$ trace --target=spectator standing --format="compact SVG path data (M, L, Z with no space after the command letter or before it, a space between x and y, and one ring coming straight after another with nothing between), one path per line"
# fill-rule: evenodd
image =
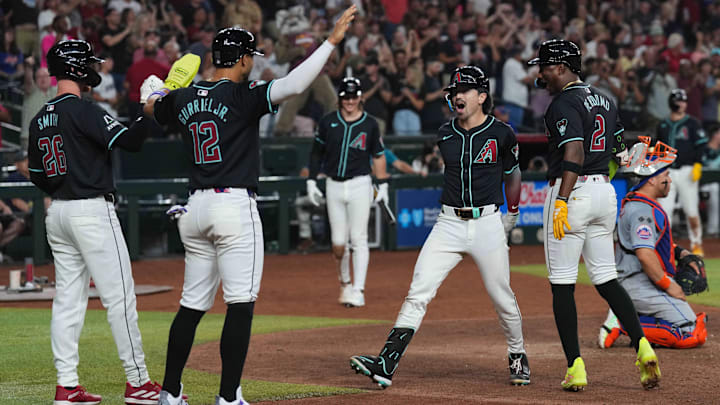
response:
M50 76L47 68L41 67L34 71L36 64L34 57L30 56L25 60L24 79L24 83L23 87L25 94L23 101L22 112L21 139L21 145L23 149L27 149L27 143L29 135L29 123L32 118L42 107L45 103L56 96L57 92L57 86L52 84Z
M125 83L125 87L128 92L128 114L132 120L140 113L140 87L146 78L152 75L159 77L166 77L169 71L169 66L161 63L155 59L157 55L159 37L152 31L147 31L143 45L144 58L137 62L132 64L127 71Z
M379 71L379 63L377 55L372 54L365 63L365 70L366 74L360 78L363 88L367 89L362 95L364 110L374 117L378 124L381 135L385 135L390 116L389 112L392 96L391 87L386 77Z
M393 117L393 130L396 135L420 135L421 131L421 121L419 113L424 108L424 94L421 94L423 74L422 70L419 71L415 68L407 68L404 72L404 76L399 76L399 80L394 80L392 84L393 96L390 103L396 108Z
M703 101L701 111L702 122L704 127L718 123L718 101L720 97L720 80L718 80L713 73L713 66L709 59L704 59L699 62L698 68L700 79L704 82L703 91Z
M677 83L674 77L667 72L667 62L663 60L658 61L658 64L653 67L652 63L647 62L653 58L648 55L652 55L652 50L646 50L644 54L646 63L646 66L650 67L650 71L643 81L647 89L646 94L648 94L647 106L648 118L647 128L651 128L656 127L658 123L670 115L670 110L667 99L668 100L673 89L677 88Z
M639 85L637 74L635 70L630 70L625 73L625 77L622 81L623 91L624 96L618 105L620 118L625 128L633 131L644 130L643 125L642 113L645 100L645 96Z
M260 33L262 29L262 12L257 2L253 0L228 0L227 5L224 11L223 26L233 26L237 25L255 33Z
M445 99L445 92L441 83L440 75L443 70L443 64L435 59L427 62L425 68L423 85L424 103L421 113L421 125L424 133L433 133L437 131L443 123L447 122L446 112L449 112L447 106Z
M60 41L69 39L66 34L68 30L68 20L66 16L62 15L56 15L53 20L50 31L46 35L42 37L41 44L41 67L47 67L47 61L46 57L47 53L52 46Z
M15 81L24 75L24 57L16 43L15 38L15 32L14 27L7 27L3 34L3 40L0 49L0 81L7 83Z
M36 6L35 1L21 0L8 0L3 2L3 8L5 12L4 19L7 26L15 27L16 33L16 39L18 46L24 55L35 55L38 49L38 29L37 25L38 13Z
M610 63L607 59L601 59L598 63L596 75L589 76L586 81L589 84L603 91L615 103L616 107L624 97L623 85L619 78L611 74L612 70Z
M112 58L109 54L105 54L100 58L104 59L104 63L100 64L100 70L98 73L101 79L100 84L92 89L92 95L94 100L97 101L98 105L114 117L118 116L117 108L118 106L118 94L111 72L114 66L114 62Z
M522 127L524 120L524 112L528 105L528 100L529 94L528 85L533 82L537 74L531 74L526 71L522 58L523 47L517 46L509 50L509 57L503 65L502 74L502 97L505 108L509 116L509 123L512 127L517 128Z
M108 5L109 8L114 9L121 13L126 9L130 9L135 15L139 15L143 10L143 6L138 2L134 0L111 0Z
M121 26L121 14L117 9L111 8L107 8L105 15L105 25L100 31L100 36L104 49L109 52L114 61L114 68L111 73L115 82L116 88L123 88L123 84L125 80L125 74L131 63L131 54L129 51L131 46L130 39L130 34L133 28L129 25Z

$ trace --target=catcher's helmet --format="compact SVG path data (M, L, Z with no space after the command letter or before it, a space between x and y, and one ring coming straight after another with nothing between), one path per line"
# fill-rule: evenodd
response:
M91 87L94 87L100 84L101 79L97 72L92 69L91 65L104 62L104 60L94 56L90 43L83 40L66 40L53 45L47 53L47 59L49 74L58 78L71 80L83 83Z
M360 80L354 77L345 77L342 82L338 88L338 97L342 98L349 95L354 95L358 97L362 96L362 88Z
M568 66L573 73L580 74L581 70L581 52L577 45L570 41L562 39L554 39L543 42L540 47L538 53L538 57L533 59L528 62L529 65L547 65L564 64Z
M459 87L463 87L476 89L480 92L489 92L489 80L483 71L478 67L470 65L456 68L452 76L451 83L443 90L447 92L452 92Z
M647 136L639 136L640 142L636 143L630 150L628 164L623 168L626 173L634 175L637 182L630 190L636 191L651 178L661 173L671 166L677 157L677 150L669 146L662 142L658 141L651 152L649 152L651 137Z
M213 64L217 67L231 67L239 61L243 55L252 55L265 56L262 52L258 51L256 47L256 40L253 34L246 30L239 28L232 27L226 28L218 32L215 37L212 44L212 54Z

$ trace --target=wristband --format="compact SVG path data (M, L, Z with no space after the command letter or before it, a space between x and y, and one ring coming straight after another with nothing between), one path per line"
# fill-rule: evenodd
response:
M684 249L684 248L681 247L677 245L675 245L674 248L674 255L676 259L679 259L681 254Z
M564 171L568 171L573 172L579 175L581 171L582 167L578 164L577 163L564 160L564 161L561 162L561 170Z
M669 277L668 277L666 273L661 279L654 283L661 289L664 290L664 291L668 289L671 283L671 281Z
M156 95L163 97L169 93L169 89L165 88L163 88L152 92L148 97L148 99L153 96Z
M556 198L556 199L567 203L568 201L568 197L564 197L559 195Z
M386 177L388 178L380 179L376 179L376 184L380 184L389 183L390 179L390 177Z

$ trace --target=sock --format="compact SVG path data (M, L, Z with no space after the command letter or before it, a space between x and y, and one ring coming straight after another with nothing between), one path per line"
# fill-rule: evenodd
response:
M180 383L183 370L190 353L196 330L198 324L205 312L191 309L181 306L172 324L169 335L168 346L166 361L165 374L162 386L164 390L176 397L180 395L181 388Z
M614 314L615 314L626 332L630 336L632 345L637 352L640 340L644 335L637 313L631 299L623 287L619 283L616 278L603 284L595 286L600 295L606 300Z
M229 402L235 401L237 388L240 384L241 377L248 349L254 308L254 302L247 303L237 303L228 305L221 339L220 348L222 364L222 369L220 389L220 396L224 399Z
M414 334L414 330L409 328L393 328L390 333L385 344L385 345L380 353L380 357L384 358L389 370L395 370L400 358L404 353Z
M577 328L577 316L574 295L575 284L564 285L556 284L551 284L553 296L553 310L556 324L568 365L568 367L572 367L574 360L580 356L579 342Z

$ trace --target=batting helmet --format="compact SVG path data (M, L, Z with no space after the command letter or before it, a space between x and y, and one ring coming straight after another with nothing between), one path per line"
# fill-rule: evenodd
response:
M256 47L256 40L253 34L246 30L239 28L232 27L226 28L218 32L215 37L212 44L212 52L213 64L217 67L231 67L239 61L243 55L252 55L265 56L262 52L258 51Z
M533 59L528 62L529 65L547 65L564 64L569 67L573 73L580 74L581 70L581 52L577 45L570 41L562 39L555 39L544 41L541 45L538 52L538 57Z
M338 95L340 98L344 97L348 95L354 95L358 97L362 96L362 88L360 80L354 77L345 77L342 82L338 88Z
M489 80L483 71L479 67L473 66L465 66L456 68L452 76L451 83L443 90L447 92L452 92L459 87L473 88L476 89L480 92L489 92Z
M59 79L66 79L83 83L91 87L94 87L100 84L101 79L97 72L91 68L91 65L104 62L104 60L94 56L90 43L83 40L66 40L57 43L51 47L47 54L47 59L49 74Z
M677 88L679 89L673 89L670 94L668 100L668 104L672 111L677 111L679 108L679 104L678 106L677 101L683 101L687 102L688 98L686 91L683 89Z

